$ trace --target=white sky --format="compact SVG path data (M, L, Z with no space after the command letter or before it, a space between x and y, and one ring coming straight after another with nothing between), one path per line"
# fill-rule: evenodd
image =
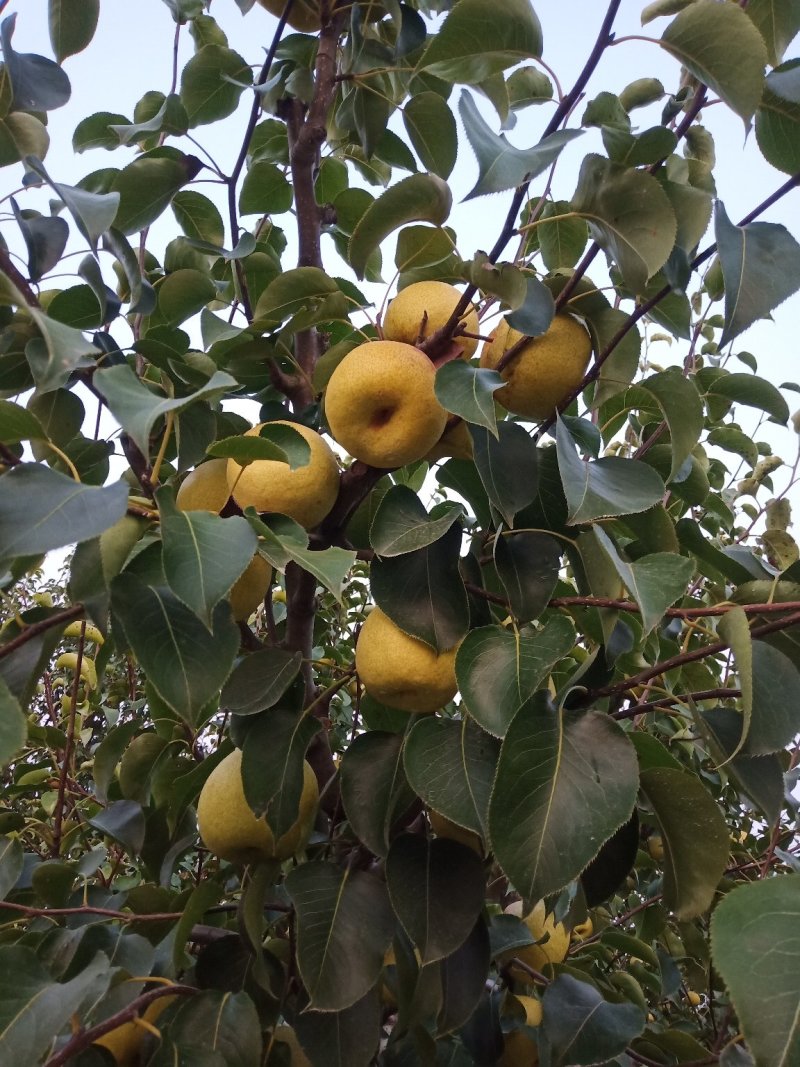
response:
M64 66L72 82L73 96L66 106L50 114L51 147L45 163L53 179L70 184L99 167L121 167L135 156L134 149L96 150L76 157L71 150L71 134L79 121L96 110L132 115L135 103L147 89L169 90L174 26L170 12L162 0L102 0L99 26L93 44L83 53L66 60ZM706 109L702 117L715 136L718 162L715 172L719 195L735 222L787 179L761 158L753 135L746 141L742 122L720 104ZM539 0L534 5L543 25L546 61L556 72L567 92L591 48L607 5L599 0ZM457 202L475 182L476 166L465 140L451 182L457 203L448 222L456 229L463 258L492 246L509 204L510 192L461 204ZM774 383L798 379L798 336L793 324L800 311L800 296L795 296L775 312L775 323L758 324L734 342L734 350L747 349L757 356L760 373ZM669 92L677 87L679 66L655 44L630 40L607 50L587 90L587 100L603 89L618 91L636 77L659 76ZM257 67L270 43L276 20L257 6L244 18L233 0L213 0L211 10L229 37L229 44ZM51 55L47 27L47 0L11 0L3 15L19 12L13 44L17 50ZM210 153L228 169L237 152L252 98L245 92L238 112L223 122L191 131ZM574 191L578 166L586 151L602 151L599 131L589 130L562 154L553 186L553 196L568 200ZM615 26L618 38L632 34L658 37L669 20L659 19L642 29L638 19L645 0L623 0ZM534 145L553 110L550 104L524 110L508 139L522 148ZM766 221L783 222L800 238L800 192L796 189L761 217ZM685 345L680 341L670 346L656 343L650 355L662 365L682 362ZM154 252L177 232L170 211L152 231ZM769 427L767 433L776 451L788 457L794 452L793 435ZM0 196L18 189L21 166L4 169L0 175ZM658 123L661 104L634 112L632 119L643 128ZM23 193L19 204L47 210L47 192ZM192 55L193 43L187 28L182 29L180 66ZM220 187L203 183L198 189L222 203ZM384 253L384 277L391 278L392 254ZM291 236L292 218L288 215L275 217ZM170 138L169 143L198 155L193 145ZM791 411L800 406L800 394L786 394ZM115 325L112 332L125 345L124 326ZM585 104L578 105L571 124L578 126ZM498 129L496 115L481 104L487 119ZM14 243L13 224L3 227L8 240ZM369 293L379 303L384 293L376 286ZM349 274L348 269L339 263L333 271ZM460 90L456 88L450 102L454 107ZM743 364L731 363L731 369L744 370ZM780 489L780 472L774 479Z

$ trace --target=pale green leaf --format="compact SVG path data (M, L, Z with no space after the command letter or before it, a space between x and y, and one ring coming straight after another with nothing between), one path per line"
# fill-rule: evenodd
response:
M476 84L524 60L541 56L542 34L539 20L528 0L505 0L501 6L491 0L460 0L445 20L438 34L433 37L420 62L420 68L427 73L449 81Z
M750 728L753 705L753 645L747 615L741 607L736 606L727 611L719 622L718 629L721 638L728 643L734 658L741 696L742 730L734 750L728 755L726 762L732 760L741 750L746 743Z

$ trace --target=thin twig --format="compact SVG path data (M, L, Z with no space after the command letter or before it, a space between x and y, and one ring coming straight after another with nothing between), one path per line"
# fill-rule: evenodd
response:
M83 603L77 603L41 621L27 625L21 634L4 644L0 645L0 661L12 654L29 641L52 628L65 624L83 615L85 609Z

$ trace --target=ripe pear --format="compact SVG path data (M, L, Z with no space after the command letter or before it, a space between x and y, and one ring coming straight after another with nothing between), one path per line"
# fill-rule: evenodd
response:
M505 1034L503 1054L498 1062L498 1067L536 1067L539 1061L537 1043L522 1029L516 1029ZM542 1023L543 1011L541 1001L533 997L522 995L517 995L516 999L525 1011L525 1025L529 1027L537 1027Z
M289 1063L290 1067L312 1067L311 1062L300 1045L295 1032L292 1028L285 1024L281 1024L276 1027L274 1031L274 1036L275 1042L280 1042L286 1044L290 1050L290 1056Z
M471 436L466 422L459 420L445 430L440 439L424 457L428 462L432 463L444 458L453 458L469 460L473 459L473 445Z
M272 579L272 567L257 553L232 588L228 596L234 619L238 621L246 621L254 611L258 609L263 602Z
M552 416L559 405L583 380L591 353L591 338L585 327L572 315L560 314L555 317L548 330L542 335L532 339L500 374L507 383L494 394L496 400L511 412L535 420L543 420ZM492 339L484 345L480 358L481 367L494 369L506 352L522 339L523 335L509 326L504 318L493 332Z
M258 512L274 512L289 516L307 529L317 526L333 507L339 491L339 472L336 458L331 448L317 432L301 424L282 420L274 425L288 425L302 436L310 446L309 463L293 469L286 463L273 460L256 460L243 467L233 458L228 460L227 475L234 499L242 509L252 505ZM260 424L247 431L246 436L257 435L264 424Z
M304 777L297 818L288 831L276 841L266 819L256 817L245 798L241 774L242 752L238 748L221 761L208 777L200 793L197 808L198 829L205 847L223 859L242 864L264 859L286 860L300 849L310 834L317 807L319 794L316 776L308 763L304 762Z
M431 809L428 813L428 818L431 828L437 837L454 840L468 847L482 857L484 853L482 840L480 835L453 822L445 816Z
M432 280L416 282L399 291L388 307L383 323L383 334L386 339L417 345L446 324L461 298L461 293L453 286L445 282ZM477 349L477 339L460 335L454 339L463 349L462 358L468 361ZM476 308L471 304L463 318L467 332L475 334L480 330Z
M432 713L443 707L458 692L454 668L456 648L440 652L402 630L382 611L376 606L369 615L360 632L356 649L356 670L368 693L377 700L394 708L416 713Z
M230 490L228 480L228 459L219 458L209 460L196 467L181 484L176 495L176 505L180 511L203 510L218 514L225 506L230 496Z
M130 1021L119 1026L97 1039L93 1044L101 1046L111 1053L119 1067L134 1067L139 1061L140 1049L148 1034L148 1030L134 1021ZM142 1015L143 1020L154 1024L159 1017L176 998L175 996L163 996L148 1005Z
M564 924L555 922L553 914L546 913L544 901L540 900L529 914L522 916L522 901L514 902L505 909L505 913L521 917L534 939L538 941L548 935L547 939L541 943L510 950L502 954L499 958L501 962L506 962L515 957L532 969L541 972L550 964L560 962L566 957L570 942L570 935ZM520 981L530 983L532 977L520 968L511 967L512 977Z
M423 458L442 436L448 417L434 394L435 367L425 354L411 345L396 341L370 341L351 350L333 371L325 393L325 413L333 437L353 457L373 467L388 468L400 467Z

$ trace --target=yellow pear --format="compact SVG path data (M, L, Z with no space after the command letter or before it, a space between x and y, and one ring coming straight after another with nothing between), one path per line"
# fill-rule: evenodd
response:
M570 314L556 315L547 332L531 340L500 374L507 383L494 394L496 400L511 412L534 420L544 420L553 415L559 404L583 381L591 353L591 338L584 326ZM522 339L523 335L509 326L504 318L493 332L492 339L483 346L480 359L481 367L494 369L506 352Z
M504 963L515 957L532 969L541 972L550 964L560 962L566 957L570 942L570 935L563 923L556 923L552 913L546 913L544 901L540 900L528 915L522 916L522 901L514 902L505 909L505 913L521 917L534 939L538 941L548 935L547 939L541 943L510 950L502 954L499 958ZM512 977L520 981L530 983L532 977L520 968L511 967Z
M453 286L445 282L432 280L416 282L399 291L388 307L383 323L384 338L416 345L444 326L457 306L462 294ZM463 318L467 332L475 334L479 332L479 323L476 309L470 304ZM462 358L469 360L476 350L478 342L475 338L457 336L455 341L463 347Z
M274 1035L275 1042L280 1042L286 1044L290 1050L290 1058L289 1063L290 1067L312 1067L311 1062L300 1045L295 1032L292 1028L285 1024L275 1026Z
M592 936L594 931L593 922L590 916L585 921L574 925L571 932L571 940L575 942L581 942Z
M339 473L336 458L331 448L317 432L301 424L280 420L273 425L291 425L310 445L310 459L306 465L292 469L287 463L271 460L256 460L243 467L235 459L228 459L227 475L234 499L242 509L252 505L259 512L276 512L291 517L307 529L317 526L332 508L339 492ZM247 432L246 436L257 435L264 424L259 424Z
M375 606L360 631L356 649L356 670L368 693L377 700L397 709L418 713L432 713L441 708L457 693L457 686L454 668L456 648L439 653L423 642L401 630L384 612Z
M176 497L176 506L180 511L202 510L218 514L225 506L230 496L227 470L229 461L219 458L206 461L191 471L179 487Z
M422 459L443 435L448 415L434 395L435 368L425 354L411 345L396 341L370 341L351 350L333 371L325 393L325 413L333 437L353 457L377 468L396 468Z
M245 798L241 774L242 752L238 748L221 761L208 777L201 791L197 807L197 819L199 832L205 847L221 858L237 863L248 863L263 859L287 859L296 853L309 837L316 812L319 794L316 776L308 763L304 761L304 778L297 819L286 833L276 841L266 819L256 817Z
M134 1067L138 1062L139 1051L148 1034L148 1030L134 1021L130 1021L119 1026L97 1039L93 1044L101 1046L111 1053L119 1067ZM165 996L157 999L147 1006L141 1017L148 1022L154 1023L170 1004L178 998L174 996Z
M272 579L272 567L260 555L256 554L240 577L233 586L228 596L234 619L238 621L246 621L250 616L263 602Z
M438 812L431 809L428 813L428 818L431 828L437 837L447 838L458 842L468 847L482 857L483 853L483 845L480 835L457 824Z
M469 460L473 458L473 446L467 423L460 419L451 426L446 428L440 439L424 457L427 461L432 463L444 458L453 458Z

